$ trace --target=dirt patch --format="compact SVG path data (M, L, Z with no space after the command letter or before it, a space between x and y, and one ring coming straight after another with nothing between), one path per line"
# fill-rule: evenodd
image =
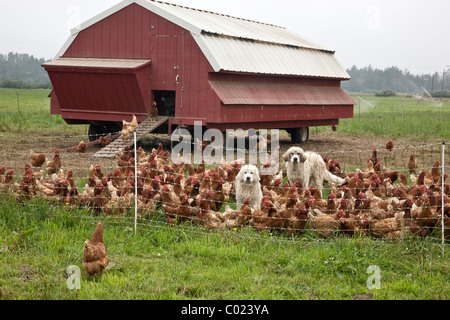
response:
M386 138L361 137L354 137L341 132L317 132L311 129L309 142L299 145L305 150L317 152L328 159L337 159L346 172L353 172L356 168L365 169L367 160L371 155L373 147L377 150L379 159L383 165L392 169L406 170L410 154L414 153L419 163L419 167L430 169L435 161L441 160L441 151L442 141L430 141L426 142L403 139L393 139L395 149L391 152L385 151ZM31 149L36 152L45 153L50 160L54 150L59 149L61 150L75 146L86 137L59 137L6 135L0 137L0 165L9 168L14 168L16 172L21 173L25 164L30 162L29 153ZM61 152L64 169L68 170L73 169L76 177L86 177L91 164L100 164L105 168L116 168L116 159L101 159L91 157L100 150L100 146L88 147L87 152L83 154L76 152ZM169 135L149 135L138 145L148 152L160 142L163 142L165 149L170 148L171 143ZM282 133L280 137L280 145L282 153L292 146L289 135ZM446 157L446 163L450 163L450 151L447 146Z
M372 300L373 298L372 294L359 294L361 295L356 295L352 298L355 300Z
M25 265L19 272L18 278L24 282L33 280L35 278L38 276L34 270L32 270L32 267L28 265Z
M393 151L387 151L385 147L386 143L389 139L376 137L356 137L337 132L327 132L317 133L311 132L310 139L307 143L300 145L303 149L317 152L323 156L326 156L329 160L334 159L338 160L343 167L352 171L356 168L362 169L366 169L367 160L372 154L372 149L376 149L378 158L382 165L391 169L396 169L402 171L407 171L407 164L411 153L418 159L419 168L423 168L430 170L435 161L441 160L442 148L442 141L435 140L426 142L409 139L392 139L394 146ZM450 163L450 154L448 148L446 148L446 163Z

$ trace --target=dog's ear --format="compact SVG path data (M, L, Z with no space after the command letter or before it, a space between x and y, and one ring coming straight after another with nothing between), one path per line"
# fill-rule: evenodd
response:
M243 183L245 183L246 175L245 177L245 172L249 171L247 166L243 166L239 172L236 178L237 179L238 179Z
M300 160L301 162L305 162L307 159L307 157L305 153L301 153L300 156Z
M258 181L260 181L260 177L259 170L255 170L256 176L256 181L260 182Z
M289 156L288 152L287 152L283 154L282 157L285 161L288 161L289 160Z
M238 173L235 178L235 182L236 184L240 181L241 181L243 174L243 170L241 169Z

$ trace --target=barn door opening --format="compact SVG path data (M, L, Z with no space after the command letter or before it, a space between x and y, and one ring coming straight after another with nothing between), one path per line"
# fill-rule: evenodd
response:
M158 90L154 90L153 93L154 100L156 103L159 111L159 115L162 116L167 116L174 117L175 115L175 103L176 91Z

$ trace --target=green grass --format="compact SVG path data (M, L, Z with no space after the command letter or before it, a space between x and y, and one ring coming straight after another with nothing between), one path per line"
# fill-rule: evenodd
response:
M81 134L86 132L86 126L82 125L72 126L67 125L63 119L58 115L50 115L50 99L48 96L51 90L39 89L14 89L0 88L0 132L4 134L20 134L24 135L33 134L50 135L55 133L68 135Z
M82 210L70 210L38 200L19 205L4 198L0 206L0 239L3 246L0 255L0 298L7 299L209 299L215 300L222 299L276 299L352 299L356 295L371 294L374 299L448 299L450 294L449 261L443 254L437 238L411 239L395 242L373 240L366 237L353 239L342 237L322 242L312 237L292 241L282 237L258 234L251 228L221 232L209 232L186 226L171 227L161 224L139 224L135 235L133 219L116 220L102 216L92 217ZM84 240L90 237L99 218L104 222L104 239L112 267L106 271L100 280L97 276L92 282L82 269L82 253ZM82 270L80 289L68 289L66 269L71 265L79 266ZM370 275L366 269L372 265L379 266L381 274L380 289L368 289L367 282Z
M394 97L377 97L372 94L350 94L356 103L354 110L354 117L351 119L341 119L339 126L340 131L359 136L371 136L397 138L409 138L426 141L426 140L442 138L446 139L450 138L450 103L446 100L442 102L438 99L430 101L420 101L412 97L408 97L403 95L398 95Z
M353 299L355 295L369 294L375 299L450 299L449 244L445 244L445 257L438 236L431 236L424 239L413 238L395 242L361 238L336 237L326 241L318 240L312 234L294 241L279 235L261 234L249 227L237 230L208 232L187 226L170 227L165 225L161 213L150 221L139 221L136 235L134 231L134 219L132 213L123 219L100 216L94 217L85 210L66 208L39 200L19 204L2 197L0 203L0 299L12 300L21 299L212 299ZM445 103L440 107L435 107L433 103L419 102L406 97L382 98L366 95L359 95L377 108L362 106L361 115L357 104L354 119L341 120L339 130L359 136L360 134L429 139L449 136L449 104ZM58 115L50 115L48 90L0 89L0 133L13 139L30 134L52 135L85 133L85 126L68 126ZM82 269L82 254L84 240L90 237L99 219L104 223L104 238L112 268L107 270L101 279L90 280ZM81 268L81 289L68 289L66 269L72 264ZM372 265L379 266L381 273L381 289L369 289L367 268Z
M354 110L354 117L350 119L341 119L339 125L339 131L345 132L352 135L418 139L424 141L431 138L450 138L450 104L447 99L442 102L438 99L427 101L420 101L404 95L398 95L394 97L377 97L373 94L361 93L350 94L356 103ZM50 135L56 132L68 135L85 134L87 125L67 125L59 115L50 115L50 99L48 95L51 90L10 89L0 88L0 132L7 133L37 134ZM318 130L325 130L323 127Z

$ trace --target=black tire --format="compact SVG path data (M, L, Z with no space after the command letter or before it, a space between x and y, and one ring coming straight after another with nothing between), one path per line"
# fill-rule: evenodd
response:
M90 124L89 127L88 134L90 143L91 142L97 140L100 136L100 128L101 127Z
M115 123L107 123L100 125L96 125L90 124L88 132L89 138L91 142L96 140L100 138L100 136L105 136L111 133L113 134L118 132L122 129Z
M309 139L309 127L301 127L299 128L293 128L286 130L289 132L291 136L291 140L293 144L299 144L306 143Z

